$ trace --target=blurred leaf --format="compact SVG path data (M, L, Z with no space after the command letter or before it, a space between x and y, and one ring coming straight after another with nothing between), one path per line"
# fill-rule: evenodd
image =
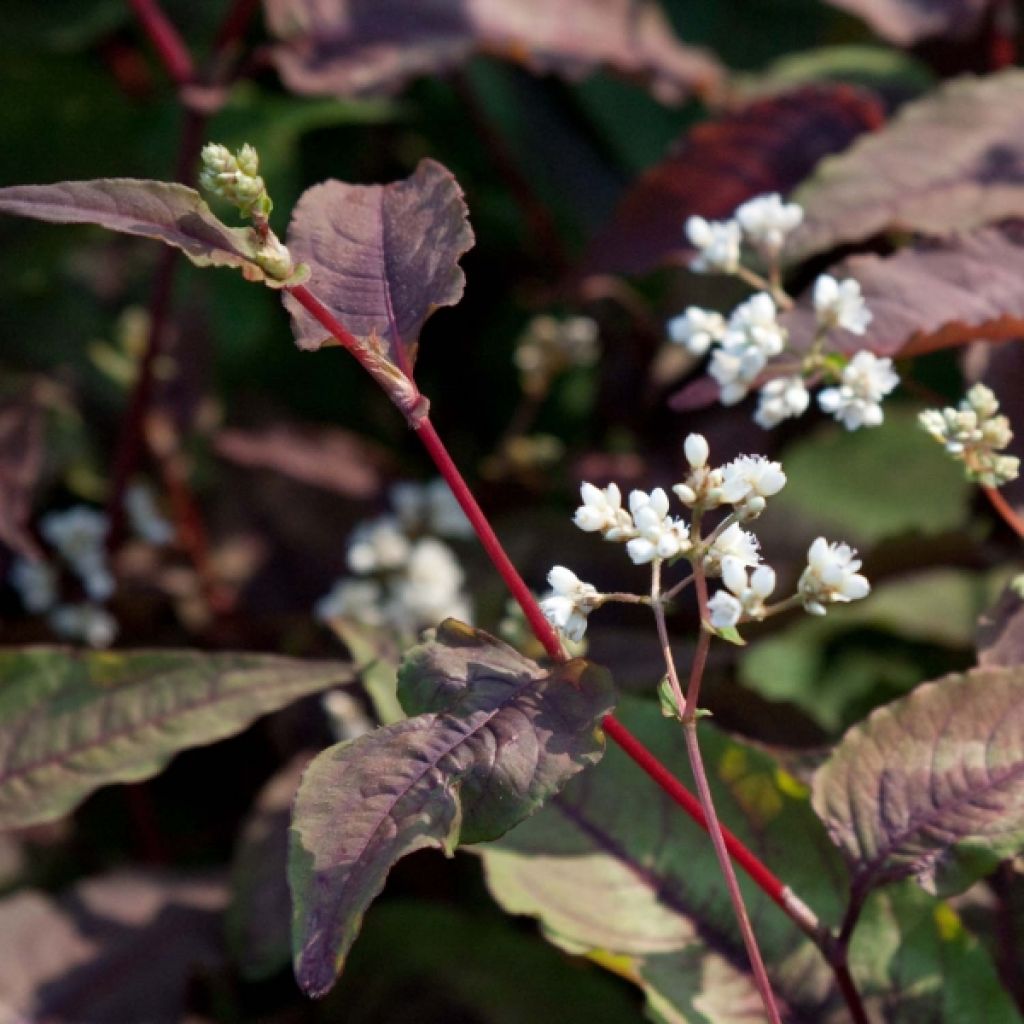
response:
M938 36L959 40L972 34L977 28L982 17L995 5L993 0L826 0L832 5L864 19L876 34L890 43L902 46L910 46Z
M865 722L851 729L815 775L813 805L852 867L854 889L861 892L912 875L925 889L956 893L990 871L1001 858L1018 853L1024 843L1024 669L978 669L923 685L907 697L876 710Z
M794 703L829 731L845 724L867 696L896 688L904 691L928 677L920 656L900 658L894 646L867 642L862 631L873 630L919 644L966 651L972 647L977 616L986 607L1007 574L1001 571L987 578L962 570L935 568L877 586L867 600L834 610L824 617L803 617L778 633L756 640L743 655L738 668L743 683L766 698Z
M260 792L242 827L232 863L232 897L227 918L227 932L232 951L244 975L252 980L266 978L283 968L291 959L291 902L286 879L289 823L292 804L303 773L314 755L308 752L297 755L275 774Z
M637 273L646 271L671 258L678 258L687 252L683 226L688 216L695 214L713 218L729 217L740 203L756 195L771 191L787 192L800 183L824 155L844 150L858 135L881 124L884 116L878 103L868 94L844 85L809 86L751 104L733 113L697 125L681 138L666 158L643 174L623 197L609 226L592 242L583 268L586 273Z
M117 29L128 21L130 14L122 0L48 0L48 4L22 3L10 3L5 10L5 22L8 33L0 43L0 49L10 49L23 54L27 48L44 48L61 51L77 51L93 45L106 35Z
M870 254L851 257L829 272L840 279L850 277L858 280L873 318L863 337L840 331L833 335L835 347L848 353L866 349L880 355L910 357L979 340L998 342L1024 337L1024 301L1019 284L1024 272L1024 222L1011 222L940 240L922 240L887 257ZM809 292L795 312L783 315L796 347L810 345L816 327Z
M347 1024L419 1024L423 1021L478 1020L493 1024L536 1024L550 1020L563 1024L631 1024L637 1019L638 1007L622 986L582 961L564 956L512 922L439 903L401 901L377 905L369 913L358 944L352 951L350 967L325 1005L329 1013L334 1009ZM432 1016L429 1011L438 1000L443 1004Z
M221 917L227 895L223 882L213 877L123 871L85 880L56 900L35 890L22 890L0 901L0 1008L6 1021L45 1021L49 1024L113 1024L143 1020L150 1024L175 1024L187 1018L189 985L197 973L218 969L224 957Z
M693 92L708 93L720 86L721 68L709 54L678 42L658 4L649 0L563 0L555 8L545 0L428 0L342 0L328 8L312 0L263 0L268 26L280 42L272 56L288 88L300 93L351 95L394 92L415 76L442 74L460 66L479 51L518 62L538 74L556 73L576 80L605 65L617 73L645 82L656 97L666 102L679 102Z
M280 473L296 481L354 499L364 500L379 496L384 484L383 470L391 461L388 450L346 429L276 422L254 431L231 428L220 430L213 444L218 455L246 468L265 469Z
M371 626L346 618L334 618L327 623L347 647L353 659L365 690L371 701L378 719L382 725L389 725L402 720L406 717L397 696L397 678L399 665L401 661L401 651L393 630Z
M357 934L364 912L383 887L388 871L399 858L429 845L450 852L458 845L496 838L535 810L574 775L600 758L605 743L598 724L614 702L609 674L579 658L546 671L491 636L449 619L438 628L437 638L410 651L399 673L399 694L403 706L413 717L322 752L308 767L295 802L289 859L289 878L294 904L293 931L297 978L307 994L321 995L331 987Z
M35 647L0 651L0 827L8 828L61 817L100 785L148 778L160 771L176 752L234 735L260 716L304 696L351 680L352 668L346 663L305 661L258 654L212 654L190 651L81 652L63 648Z
M983 615L979 622L977 641L979 666L991 668L1007 668L1024 664L1024 599L1011 587L1002 594L997 604Z
M957 528L965 521L972 489L961 469L917 424L915 413L898 407L887 408L883 426L851 433L833 425L823 427L785 449L782 460L787 474L787 486L773 501L773 507L785 516L795 516L815 529L841 534L841 539L854 543L869 543L905 533L936 533Z
M413 362L419 333L425 321L437 307L458 304L466 281L457 260L472 247L474 240L462 191L451 172L433 160L424 159L409 178L386 185L351 185L332 180L308 189L295 207L286 240L293 256L312 267L311 289L352 334L366 341L377 335L395 362L397 350L404 349ZM312 350L336 342L312 316L287 294L284 301L292 316L296 342L301 349Z
M33 495L43 466L45 415L33 385L24 382L15 394L0 399L0 541L29 560L42 556L28 526L32 511Z
M842 245L860 242L887 231L916 231L929 236L973 229L1008 217L1024 216L1024 142L1024 71L1009 70L982 78L963 77L908 105L881 131L856 143L848 152L826 159L792 197L805 208L806 219L787 245L786 256L795 262Z
M116 232L156 239L180 250L197 266L233 267L242 271L248 281L265 280L265 273L258 264L258 246L252 230L225 226L214 214L195 190L176 183L117 178L42 185L21 185L0 189L0 212L61 224L95 224Z
M497 842L480 847L490 888L506 911L539 917L552 940L570 952L590 951L599 962L625 963L627 974L647 989L652 1006L663 1020L733 1019L716 1013L742 1012L750 1000L751 981L731 906L706 835L615 746L598 767L570 783L558 797ZM827 922L839 918L844 896L844 869L807 803L806 789L759 751L706 726L701 729L701 746L720 817ZM816 949L766 896L741 875L740 882L776 991L797 1017L819 1020L833 1000L831 974ZM656 702L622 701L616 716L688 786L691 779L681 729L664 719Z

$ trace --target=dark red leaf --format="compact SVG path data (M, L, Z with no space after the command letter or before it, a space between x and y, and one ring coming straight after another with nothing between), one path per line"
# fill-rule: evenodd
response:
M728 217L744 200L765 192L789 192L810 173L822 157L844 150L862 132L876 128L885 120L881 104L866 92L846 85L815 85L762 100L720 118L697 125L678 141L666 159L645 172L626 194L608 226L592 244L583 269L588 273L640 273L687 252L682 227L688 216L696 214L711 218Z
M994 607L979 619L977 642L979 666L988 667L1009 667L1024 664L1024 600L1012 589L1007 589Z

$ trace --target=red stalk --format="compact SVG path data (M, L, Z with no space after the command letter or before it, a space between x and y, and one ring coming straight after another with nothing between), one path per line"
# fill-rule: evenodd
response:
M130 5L154 47L170 78L179 86L191 83L195 77L195 66L189 50L183 39L155 0L129 0Z
M1020 537L1024 540L1024 521L997 488L991 487L983 487L982 489L991 504L1007 525Z

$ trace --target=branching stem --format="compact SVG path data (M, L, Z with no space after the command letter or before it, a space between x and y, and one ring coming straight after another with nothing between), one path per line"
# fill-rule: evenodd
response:
M997 488L991 487L983 487L982 489L990 503L1007 525L1020 537L1024 540L1024 520L1016 511Z

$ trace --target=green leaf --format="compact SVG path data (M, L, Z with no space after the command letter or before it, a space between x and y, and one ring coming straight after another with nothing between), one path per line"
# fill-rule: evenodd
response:
M352 680L350 665L336 662L311 662L260 654L211 654L189 651L81 652L63 648L35 647L0 652L0 827L10 828L59 818L101 785L145 779L159 772L176 752L212 742L240 732L258 716L277 709L302 696Z
M289 878L294 903L293 932L297 979L308 994L321 995L332 985L357 934L364 911L381 890L391 866L403 856L429 845L451 852L457 845L496 838L535 810L574 775L600 758L605 741L598 725L613 703L612 681L605 671L578 658L548 671L494 638L449 619L438 629L436 639L411 650L399 674L399 696L405 711L415 716L324 751L309 766L296 798L291 835Z
M97 225L116 232L155 239L180 250L197 266L229 267L239 269L248 280L272 282L260 265L260 243L250 228L231 228L221 222L195 190L176 183L123 178L111 178L86 181L71 181L45 185L25 185L0 188L0 212L53 223Z
M954 529L964 523L972 490L959 466L918 426L914 412L897 407L887 408L883 426L851 433L837 426L826 426L786 449L782 458L789 482L770 505L777 515L795 519L810 528L841 535L829 539L842 539L855 544L865 544L905 533L935 533Z
M921 686L909 696L875 711L867 720L849 731L814 777L814 807L850 864L854 886L861 891L912 875L930 891L957 892L990 871L999 860L1024 849L1024 669L976 669Z
M611 748L597 768L569 784L559 796L499 841L481 847L489 888L506 911L539 917L552 940L569 951L588 953L623 970L645 988L660 1020L700 1020L693 1007L704 1007L709 1020L732 1020L722 1005L746 1006L753 990L730 904L707 836L617 748ZM729 738L710 726L701 726L700 741L720 817L826 921L838 921L845 894L845 871L809 806L805 788L761 752ZM831 975L815 948L765 895L741 875L741 886L778 994L794 1011L801 1010L814 1019L834 1002ZM685 783L692 785L681 729L662 718L656 702L622 701L616 716ZM733 993L727 1001L718 985Z
M397 696L397 675L400 658L399 650L391 630L370 626L347 618L336 618L327 623L348 648L355 662L363 684L381 724L389 725L406 717Z

